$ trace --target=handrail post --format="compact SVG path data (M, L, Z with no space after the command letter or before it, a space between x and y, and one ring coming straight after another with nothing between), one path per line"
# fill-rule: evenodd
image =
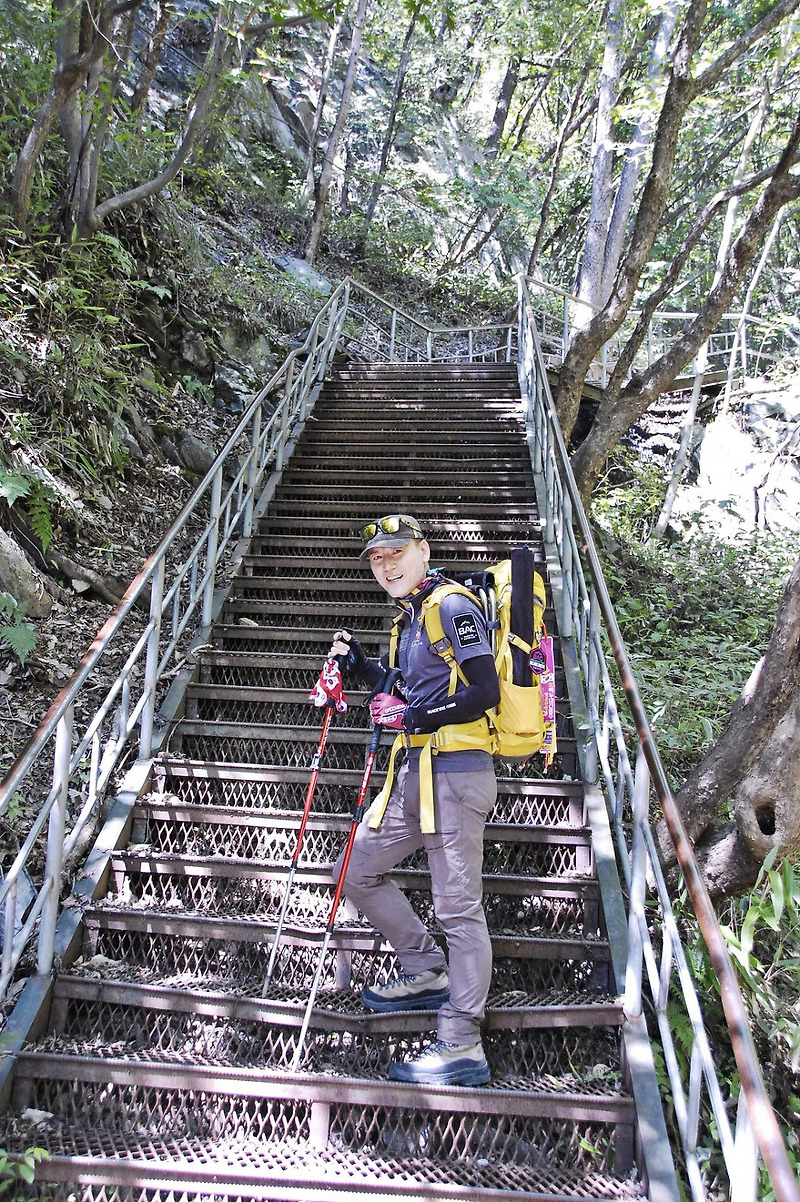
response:
M59 911L61 879L70 772L71 747L74 716L74 705L69 705L58 722L54 756L54 783L56 791L49 818L44 879L48 892L42 911L37 952L37 972L40 976L49 974L53 965L56 925Z
M13 955L14 949L13 944L16 925L16 921L18 890L18 877L12 883L6 896L4 912L2 961L0 974L4 983L8 982L13 972Z
M432 331L428 330L426 340L427 358L428 362L432 362L433 357L432 340Z
M282 471L284 464L286 443L288 439L289 423L289 416L291 404L291 397L294 381L295 360L293 358L288 365L284 391L284 398L280 413L280 432L278 450L276 460L276 467L278 471Z
M165 574L165 558L161 556L155 566L151 587L150 608L150 622L151 628L147 643L144 686L146 700L142 711L140 728L139 755L140 759L149 759L152 753L159 657L160 640Z
M573 614L572 546L569 536L572 522L572 504L569 495L565 492L562 498L560 536L559 534L559 547L562 570L563 596L562 613L560 627L562 637L568 638L572 636L574 627Z
M251 438L251 455L247 478L247 487L246 500L243 518L243 526L242 533L245 538L249 538L252 533L255 496L259 473L261 424L262 408L260 405L254 414Z
M623 1010L628 1019L638 1018L642 1012L642 988L643 942L640 924L644 915L646 852L644 826L647 820L650 782L650 772L644 755L640 747L636 761L633 803L627 959Z
M471 364L473 360L473 330L471 326L468 331L468 362Z
M567 354L569 343L569 314L568 299L566 295L563 298L562 309L563 307L562 326L562 344L561 361L564 362Z
M206 553L206 566L207 578L205 582L203 599L202 620L203 627L210 626L212 619L214 594L216 579L216 558L219 539L219 527L221 511L222 477L222 471L219 467L213 479L210 506L210 527Z
M395 352L396 332L397 310L393 308L391 313L390 328L389 349L388 358L389 362L394 362Z

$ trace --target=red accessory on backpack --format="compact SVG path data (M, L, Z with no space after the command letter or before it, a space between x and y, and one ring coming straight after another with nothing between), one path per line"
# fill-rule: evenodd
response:
M333 702L337 711L343 713L347 711L348 705L343 686L340 667L337 658L330 657L325 660L319 679L307 697L316 706L321 708Z

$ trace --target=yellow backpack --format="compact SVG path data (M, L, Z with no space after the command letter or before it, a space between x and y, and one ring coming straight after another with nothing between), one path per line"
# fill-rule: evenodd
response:
M545 589L542 577L534 569L533 553L529 547L513 549L510 557L457 581L449 580L433 590L421 605L426 631L432 647L449 665L451 674L448 695L454 694L458 678L465 682L443 628L439 610L444 597L455 593L468 596L483 609L492 638L494 658L500 684L500 701L496 709L486 713L489 723L489 741L486 749L501 758L523 760L542 750L547 767L556 751L554 672L552 645L544 624ZM393 666L397 659L398 622L391 634L389 664Z

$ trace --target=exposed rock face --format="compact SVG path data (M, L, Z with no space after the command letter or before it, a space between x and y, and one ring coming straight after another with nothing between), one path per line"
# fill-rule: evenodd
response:
M320 274L304 260L290 255L284 255L275 258L275 264L285 271L296 281L322 296L329 296L332 290L332 282Z
M698 513L712 519L716 527L724 531L765 529L775 534L800 534L800 377L779 386L768 381L749 381L738 411L722 410L705 428L696 453L698 469L695 483L680 489L674 515L690 521Z
M25 615L34 619L47 617L52 610L53 600L45 585L45 578L31 562L13 538L0 528L0 591L6 592L13 596Z

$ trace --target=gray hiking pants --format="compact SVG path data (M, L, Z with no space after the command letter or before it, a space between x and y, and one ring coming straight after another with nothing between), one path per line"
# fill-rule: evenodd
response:
M424 846L430 868L434 913L447 939L451 997L438 1014L438 1037L451 1043L470 1044L478 1040L491 978L491 945L482 904L483 833L486 820L496 800L497 787L491 759L487 754L485 771L435 772L436 832L425 836L420 831L419 773L403 763L396 778L380 828L374 832L367 827L368 812L357 830L343 893L393 946L403 971L410 974L446 968L445 956L398 886L387 875L402 860ZM334 868L334 879L338 881L342 855Z

